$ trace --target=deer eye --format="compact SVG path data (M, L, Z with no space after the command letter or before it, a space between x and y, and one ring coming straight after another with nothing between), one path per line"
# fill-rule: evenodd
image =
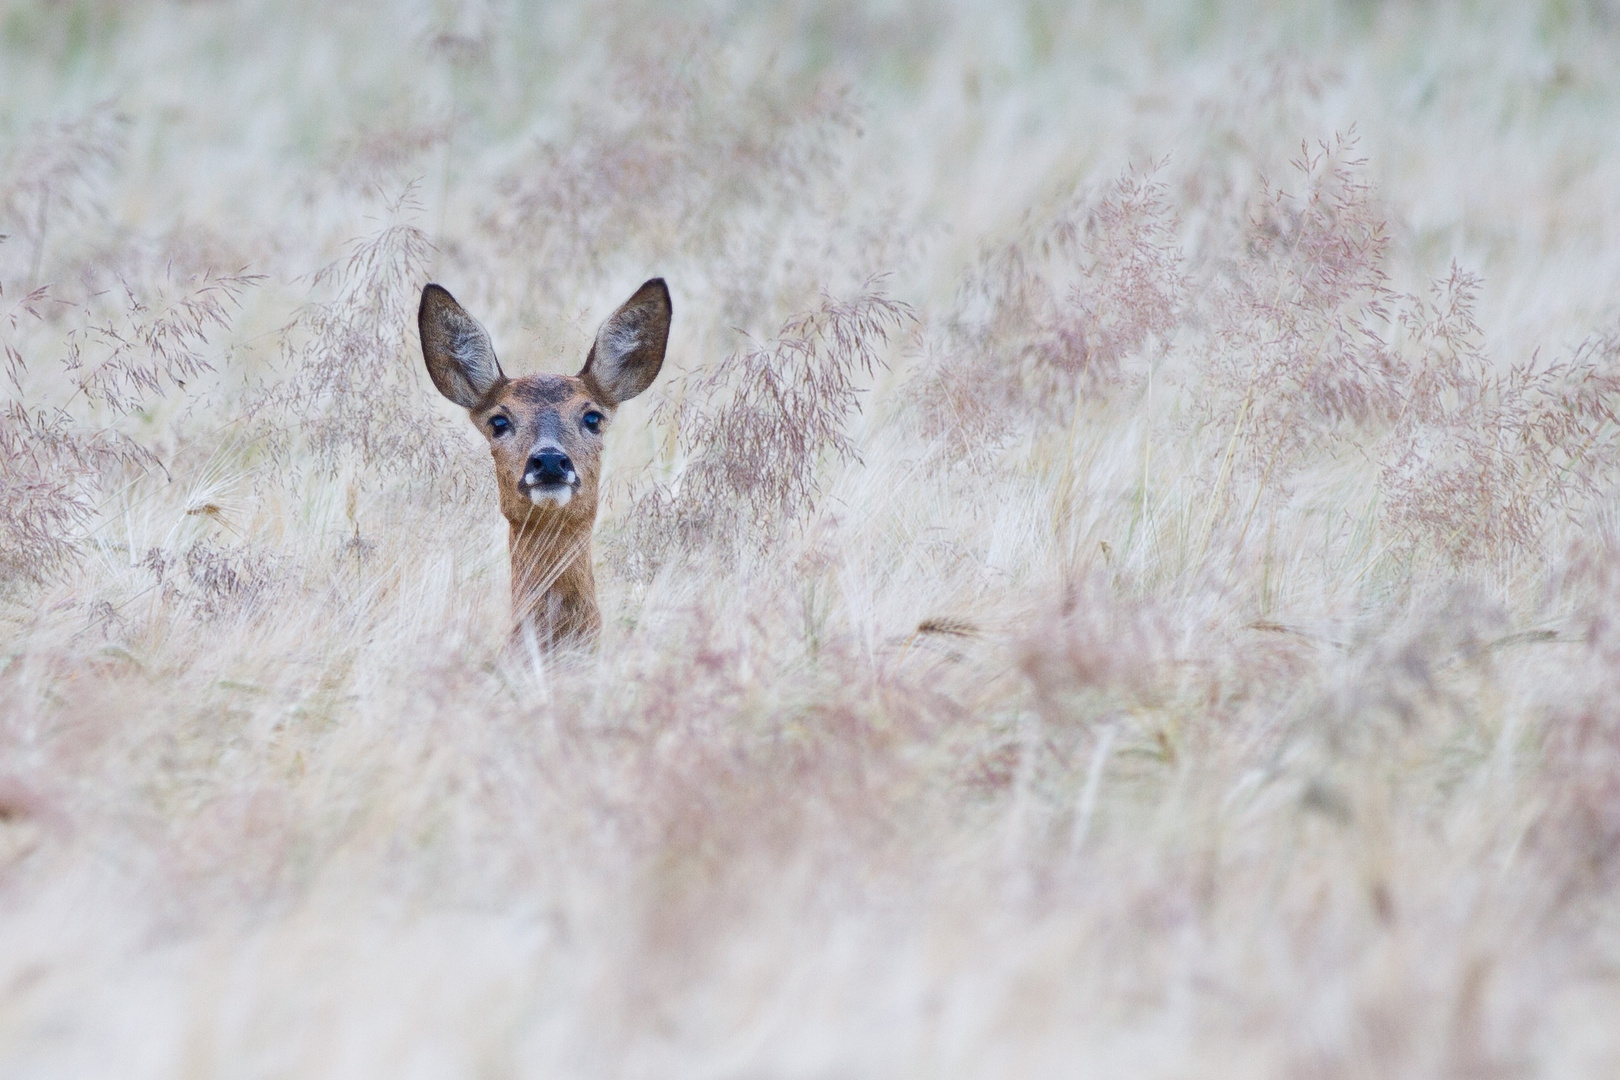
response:
M497 415L488 420L492 435L499 437L508 433L511 428L511 423L507 417Z
M582 422L587 429L593 433L599 433L601 428L603 417L601 413L594 410L590 410L585 413L582 418Z

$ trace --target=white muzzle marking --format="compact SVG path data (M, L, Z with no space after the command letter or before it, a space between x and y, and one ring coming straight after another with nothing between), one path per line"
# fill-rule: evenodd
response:
M527 489L530 502L538 506L550 502L561 508L568 504L574 493L573 487L568 484L555 484L557 485L531 486Z

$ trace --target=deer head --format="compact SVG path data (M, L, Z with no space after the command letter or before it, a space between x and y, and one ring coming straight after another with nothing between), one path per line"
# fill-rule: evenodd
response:
M602 324L580 372L574 376L540 374L508 379L502 372L487 331L436 283L425 286L419 310L419 327L425 364L435 385L444 396L467 410L471 419L488 440L496 472L501 512L508 520L515 636L531 630L544 648L593 641L601 626L591 564L591 535L597 511L602 452L617 406L644 391L655 380L664 358L673 307L663 279L648 280Z

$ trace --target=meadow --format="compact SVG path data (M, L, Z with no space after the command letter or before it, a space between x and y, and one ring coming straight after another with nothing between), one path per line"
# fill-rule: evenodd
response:
M1609 1077L1620 1069L1620 14L1611 0L1185 3L1112 0L741 4L0 0L0 1073L8 1077L1479 1077ZM663 374L613 422L596 540L601 646L549 655L508 641L507 539L484 439L428 382L415 329L422 285L439 281L488 326L507 373L576 372L602 318L649 276L669 281L675 318Z

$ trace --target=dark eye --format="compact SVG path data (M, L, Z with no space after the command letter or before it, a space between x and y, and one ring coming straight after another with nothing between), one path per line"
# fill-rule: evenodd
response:
M504 435L510 431L511 424L507 417L496 415L489 420L489 426L493 435L498 437Z
M582 418L582 422L587 429L593 433L599 433L601 428L603 417L601 413L594 410L590 410L585 413Z

